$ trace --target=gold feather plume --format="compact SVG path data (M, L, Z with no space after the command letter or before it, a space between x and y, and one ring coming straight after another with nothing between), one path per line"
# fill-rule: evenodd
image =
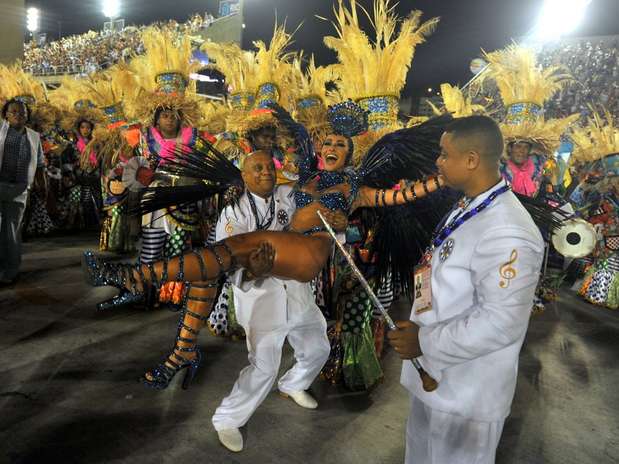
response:
M342 97L354 99L384 95L399 95L406 82L406 77L412 63L416 47L425 41L427 36L434 31L439 21L437 17L421 23L422 11L413 10L402 22L395 13L391 0L374 0L372 16L355 0L349 0L350 8L345 7L342 0L338 0L338 7L334 9L336 20L333 22L337 35L323 38L325 45L336 52L339 63L334 67L341 80L340 91ZM359 26L358 7L364 12L369 19L375 36L373 42Z
M14 64L9 66L0 65L0 95L5 101L15 97L27 95L34 97L37 103L41 103L46 101L46 89L42 82L37 79L31 74L23 71L20 61Z
M570 163L585 163L598 160L610 154L619 153L619 129L614 124L612 115L608 110L604 110L603 116L595 111L583 127L575 126L571 127L570 132L570 137L575 145L575 149L570 159Z
M243 50L236 43L223 43L205 42L201 48L215 63L211 66L217 69L225 75L226 82L231 86L231 92L249 92L254 94L256 90L257 78L257 69L256 52Z
M130 69L126 63L122 62L113 66L105 71L96 73L89 76L84 84L88 92L88 96L97 107L101 108L113 105L122 102L126 112L131 107L130 103L134 101L141 89L137 75Z
M514 43L501 50L489 53L483 52L483 56L489 65L480 76L481 80L491 79L495 81L502 99L505 106L520 102L532 103L541 106L557 92L574 80L562 66L551 66L544 68L537 64L535 52L531 49Z
M142 87L148 91L157 91L155 79L159 74L173 72L181 74L190 84L189 75L199 69L201 65L197 62L192 61L192 48L190 36L152 26L143 31L141 36L146 52L142 55L134 57L130 64L131 68L139 77Z
M429 101L428 102L435 114L439 115L445 113L451 113L455 118L470 116L474 114L480 114L485 112L485 107L482 105L472 103L472 97L469 95L464 95L463 91L457 86L452 86L447 83L443 83L440 87L443 104L443 109L439 109Z
M85 80L71 76L65 76L62 80L60 86L48 93L49 102L61 111L60 127L66 131L74 130L79 120L85 119L96 125L104 122L105 118L103 113L97 108L82 107L76 110L75 104L82 100L88 100L88 89L85 84Z
M195 94L196 88L195 81L190 78L190 74L196 72L201 66L198 62L192 61L192 47L190 37L168 30L152 26L146 29L141 36L146 52L142 55L134 57L129 67L137 77L140 85L140 91L136 98L129 103L130 110L140 122L146 125L152 125L154 112L159 108L167 108L178 112L186 123L193 126L197 124L200 119L199 99ZM179 87L179 92L166 93L161 92L156 81L157 76L164 73L177 73L183 76L187 87L183 93Z
M327 106L338 101L336 93L327 90L327 84L332 83L337 85L339 79L335 72L333 66L316 66L314 56L310 58L304 71L303 66L303 53L301 52L293 59L293 78L295 83L294 90L296 103L294 114L296 120L304 125L314 140L322 141L328 135L330 128L327 119ZM299 105L301 100L310 98L319 100L313 105Z
M260 40L252 42L254 46L257 50L256 54L257 68L257 86L267 83L273 83L277 85L280 96L279 102L287 108L294 96L289 89L295 85L294 79L296 75L293 68L292 63L294 57L294 53L284 51L293 43L292 37L296 29L292 34L285 31L285 23L280 26L276 23L273 31L273 35L268 45L264 42Z

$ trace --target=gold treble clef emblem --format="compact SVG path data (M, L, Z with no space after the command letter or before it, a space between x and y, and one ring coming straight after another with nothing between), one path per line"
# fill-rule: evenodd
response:
M518 253L515 248L511 253L509 261L501 266L499 272L502 279L499 283L499 286L504 289L509 287L511 282L517 275L517 271L512 265L516 262L518 257Z

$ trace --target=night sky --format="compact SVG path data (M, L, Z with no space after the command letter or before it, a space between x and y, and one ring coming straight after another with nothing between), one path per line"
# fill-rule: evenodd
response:
M524 36L534 23L543 0L401 0L397 9L403 16L412 9L422 9L425 19L435 16L442 17L437 30L417 50L404 94L423 94L428 87L444 82L465 84L472 76L469 70L470 60L479 55L480 48L491 50L503 47L513 39ZM245 0L246 27L243 47L250 48L252 40L270 38L276 12L281 22L285 17L290 31L303 21L303 25L296 35L294 47L316 55L319 65L335 61L334 54L322 44L322 37L334 33L330 23L316 19L315 15L332 18L332 0ZM62 35L85 32L89 29L100 29L105 19L101 13L100 0L26 0L27 5L40 7L42 16L41 30L53 38L57 37L60 28ZM218 0L122 0L122 16L127 24L147 24L153 21L172 18L183 22L192 12L217 11ZM573 32L573 36L606 35L619 34L619 0L593 0L587 10L587 15L579 29ZM371 0L359 0L362 5L371 6Z

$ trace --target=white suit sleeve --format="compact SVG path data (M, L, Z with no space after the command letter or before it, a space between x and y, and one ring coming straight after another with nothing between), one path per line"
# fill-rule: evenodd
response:
M532 235L530 231L514 227L500 227L486 232L475 249L470 266L478 303L477 307L462 310L464 316L448 320L441 323L420 328L419 340L424 359L432 369L444 369L485 355L510 345L521 339L527 328L542 261L543 257L543 245L538 235Z
M246 216L238 208L234 209L230 205L221 212L216 227L216 240L219 241L227 238L231 236L251 232ZM229 276L230 282L235 286L241 288L242 282L243 268L239 269Z

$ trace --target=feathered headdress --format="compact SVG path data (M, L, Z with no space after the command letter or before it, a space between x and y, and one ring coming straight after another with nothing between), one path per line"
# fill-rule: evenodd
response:
M60 125L62 129L68 132L77 129L77 125L79 121L86 120L95 125L103 123L105 119L103 114L88 97L88 90L83 79L76 78L71 76L65 76L62 80L60 86L56 89L49 92L48 97L50 102L62 112L62 117L60 121Z
M289 91L290 84L294 84L292 80L295 75L292 65L294 53L284 51L292 42L292 34L285 32L285 23L279 27L276 22L269 46L262 41L254 41L253 44L256 49L257 73L257 89L255 107L260 108L267 108L270 103L279 103L285 106L290 106L291 95Z
M492 79L496 84L507 113L504 121L500 126L507 144L516 141L529 141L545 154L553 152L560 143L560 138L570 124L576 121L580 115L575 114L564 118L545 121L543 115L543 104L572 80L571 76L558 66L543 68L537 64L534 50L514 44L501 50L490 53L482 53L489 65L480 76L482 80Z
M27 104L32 109L37 102L43 103L46 99L46 91L42 82L37 79L31 74L24 71L21 67L21 63L18 62L10 66L5 66L0 64L0 82L2 82L1 89L2 97L5 101L13 98L17 98Z
M387 127L397 127L398 100L412 62L416 47L425 41L426 37L434 31L440 18L433 18L421 24L421 11L416 10L403 20L397 17L390 0L374 0L372 16L361 6L359 6L369 19L375 36L372 42L359 25L356 0L349 0L350 8L346 8L342 0L338 0L338 7L333 9L337 20L333 23L338 35L323 38L325 45L336 52L339 63L333 66L340 79L339 92L343 98L355 100L370 113L370 129L377 130Z
M139 96L135 101L135 113L139 121L146 125L153 125L153 114L159 109L169 109L178 112L182 119L192 126L197 124L200 119L200 112L197 98L195 94L195 81L190 80L190 74L198 70L200 64L192 61L192 49L191 40L188 36L176 33L170 30L150 27L143 32L141 37L146 51L144 55L135 57L131 63L131 68L138 77L142 90Z
M313 140L323 140L329 130L329 124L327 120L327 106L336 102L334 94L326 89L328 84L336 84L339 80L332 66L316 66L313 54L310 58L305 70L303 70L303 54L299 53L292 63L295 74L296 88L295 108L294 115L296 120L305 126Z
M211 66L217 69L225 75L226 82L230 88L230 95L229 100L233 109L240 109L247 110L253 107L257 82L257 69L256 52L243 50L236 43L222 43L206 42L202 45L201 49L207 53L210 60L215 61Z
M451 85L447 83L443 83L440 87L443 104L443 109L438 108L430 102L428 102L437 116L443 113L449 113L456 118L469 116L482 113L485 111L485 106L478 104L472 104L472 98L468 95L465 96L463 92L459 87Z
M574 164L587 163L599 160L613 154L619 154L619 128L615 127L612 115L608 110L605 110L603 115L596 112L587 120L587 124L582 127L573 125L570 129L570 137L574 144L575 148L573 153L570 159L570 163Z
M121 124L134 116L132 110L134 101L140 91L140 87L138 79L135 73L130 70L126 63L122 62L115 65L103 72L99 72L88 77L84 84L90 98L95 106L103 112L109 125L113 126Z

